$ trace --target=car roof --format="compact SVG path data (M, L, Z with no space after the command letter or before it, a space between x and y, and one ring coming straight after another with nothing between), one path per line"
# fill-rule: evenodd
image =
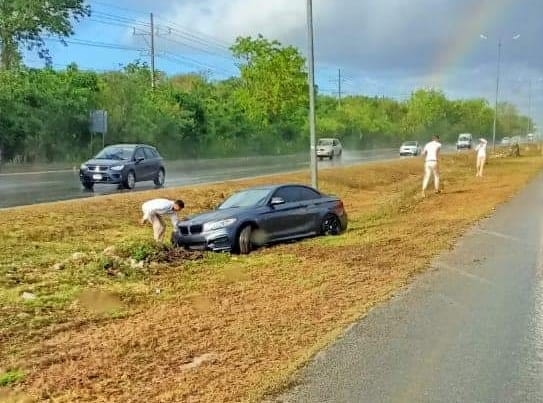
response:
M139 144L135 143L129 144L120 143L118 144L112 144L105 147L126 147L130 148L143 147L155 148L156 147L146 144Z
M308 185L297 183L285 183L281 184L269 185L258 186L247 188L239 191L256 190L266 190L273 191L280 188L287 186L299 186L309 188L314 190L318 192L319 191L315 189Z

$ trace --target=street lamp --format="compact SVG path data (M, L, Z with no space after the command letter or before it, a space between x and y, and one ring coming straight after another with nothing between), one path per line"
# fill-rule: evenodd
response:
M306 12L307 14L307 26L308 48L308 76L309 98L309 118L310 140L310 163L311 183L314 188L317 188L318 184L317 169L316 143L315 102L315 90L314 67L314 54L313 31L312 4L312 0L307 0Z
M493 124L493 139L492 143L493 147L493 152L495 152L496 129L497 125L498 101L499 92L500 76L501 49L502 45L501 37L498 38L497 45L497 66L496 85L495 100L495 104ZM520 38L520 34L517 34L511 37L514 41ZM488 38L486 35L482 34L480 36L482 40L487 40Z

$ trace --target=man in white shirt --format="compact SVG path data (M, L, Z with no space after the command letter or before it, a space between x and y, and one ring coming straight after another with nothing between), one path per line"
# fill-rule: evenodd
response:
M426 189L429 183L430 176L433 175L434 181L435 194L440 192L439 181L439 160L441 145L439 141L439 136L435 135L432 137L432 141L426 144L423 150L422 155L425 159L425 170L423 182L422 187L422 196L425 197L426 195Z
M140 222L143 226L147 220L153 227L154 237L155 241L162 242L164 234L166 228L162 219L162 216L169 216L174 227L178 222L177 212L184 208L184 202L181 200L172 201L167 199L153 199L143 203L142 208L143 216Z
M476 169L476 177L482 177L483 175L484 166L486 161L486 154L487 142L484 138L480 138L480 142L476 148L475 151L477 152Z

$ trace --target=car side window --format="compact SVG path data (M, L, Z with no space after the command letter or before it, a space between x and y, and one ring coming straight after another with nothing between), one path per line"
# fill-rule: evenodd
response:
M143 150L142 148L138 148L135 153L134 156L134 157L136 160L140 158L141 158L145 159L145 155Z
M156 158L155 154L151 148L146 147L146 148L142 149L144 150L145 158L148 159L152 159Z
M338 145L338 141L337 140L333 140L333 145L336 146Z
M299 191L300 199L303 200L313 200L318 199L322 197L319 193L311 189L304 187L299 187Z
M292 186L286 186L288 187L283 187L277 190L273 196L274 197L279 197L283 199L286 203L301 201L300 196L301 196L298 187Z

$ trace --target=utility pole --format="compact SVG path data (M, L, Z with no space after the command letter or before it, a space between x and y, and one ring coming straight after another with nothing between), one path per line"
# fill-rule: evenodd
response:
M338 68L338 74L336 79L332 79L329 81L335 85L337 84L338 107L339 108L341 108L343 93L343 88L342 84L347 81L348 81L342 71L341 68Z
M316 132L315 109L315 91L314 68L314 53L313 30L312 5L312 0L307 0L306 6L307 20L308 55L308 76L309 98L309 118L310 140L310 163L311 183L313 187L317 189L318 185L318 175L316 149Z
M501 37L498 41L497 65L496 87L495 98L495 105L493 125L493 152L495 152L495 148L496 132L497 124L498 102L499 93L500 73L501 50L502 43L501 42Z
M339 67L338 72L338 106L341 107L342 91L342 86L341 88L342 81L341 74L341 70Z
M151 83L151 87L154 89L156 85L155 56L156 58L155 51L155 38L156 32L154 22L154 16L152 12L150 14L150 31L137 32L134 26L133 36L142 36L147 44L150 48L150 52L149 53L150 57ZM149 41L147 37L151 38Z
M155 35L154 24L154 17L152 11L150 14L150 27L151 49L151 85L154 90L155 86L155 77L156 79L155 70L155 44L154 39Z
M532 80L530 79L528 83L529 85L528 101L529 105L528 122L527 134L530 134L532 130L532 84Z

